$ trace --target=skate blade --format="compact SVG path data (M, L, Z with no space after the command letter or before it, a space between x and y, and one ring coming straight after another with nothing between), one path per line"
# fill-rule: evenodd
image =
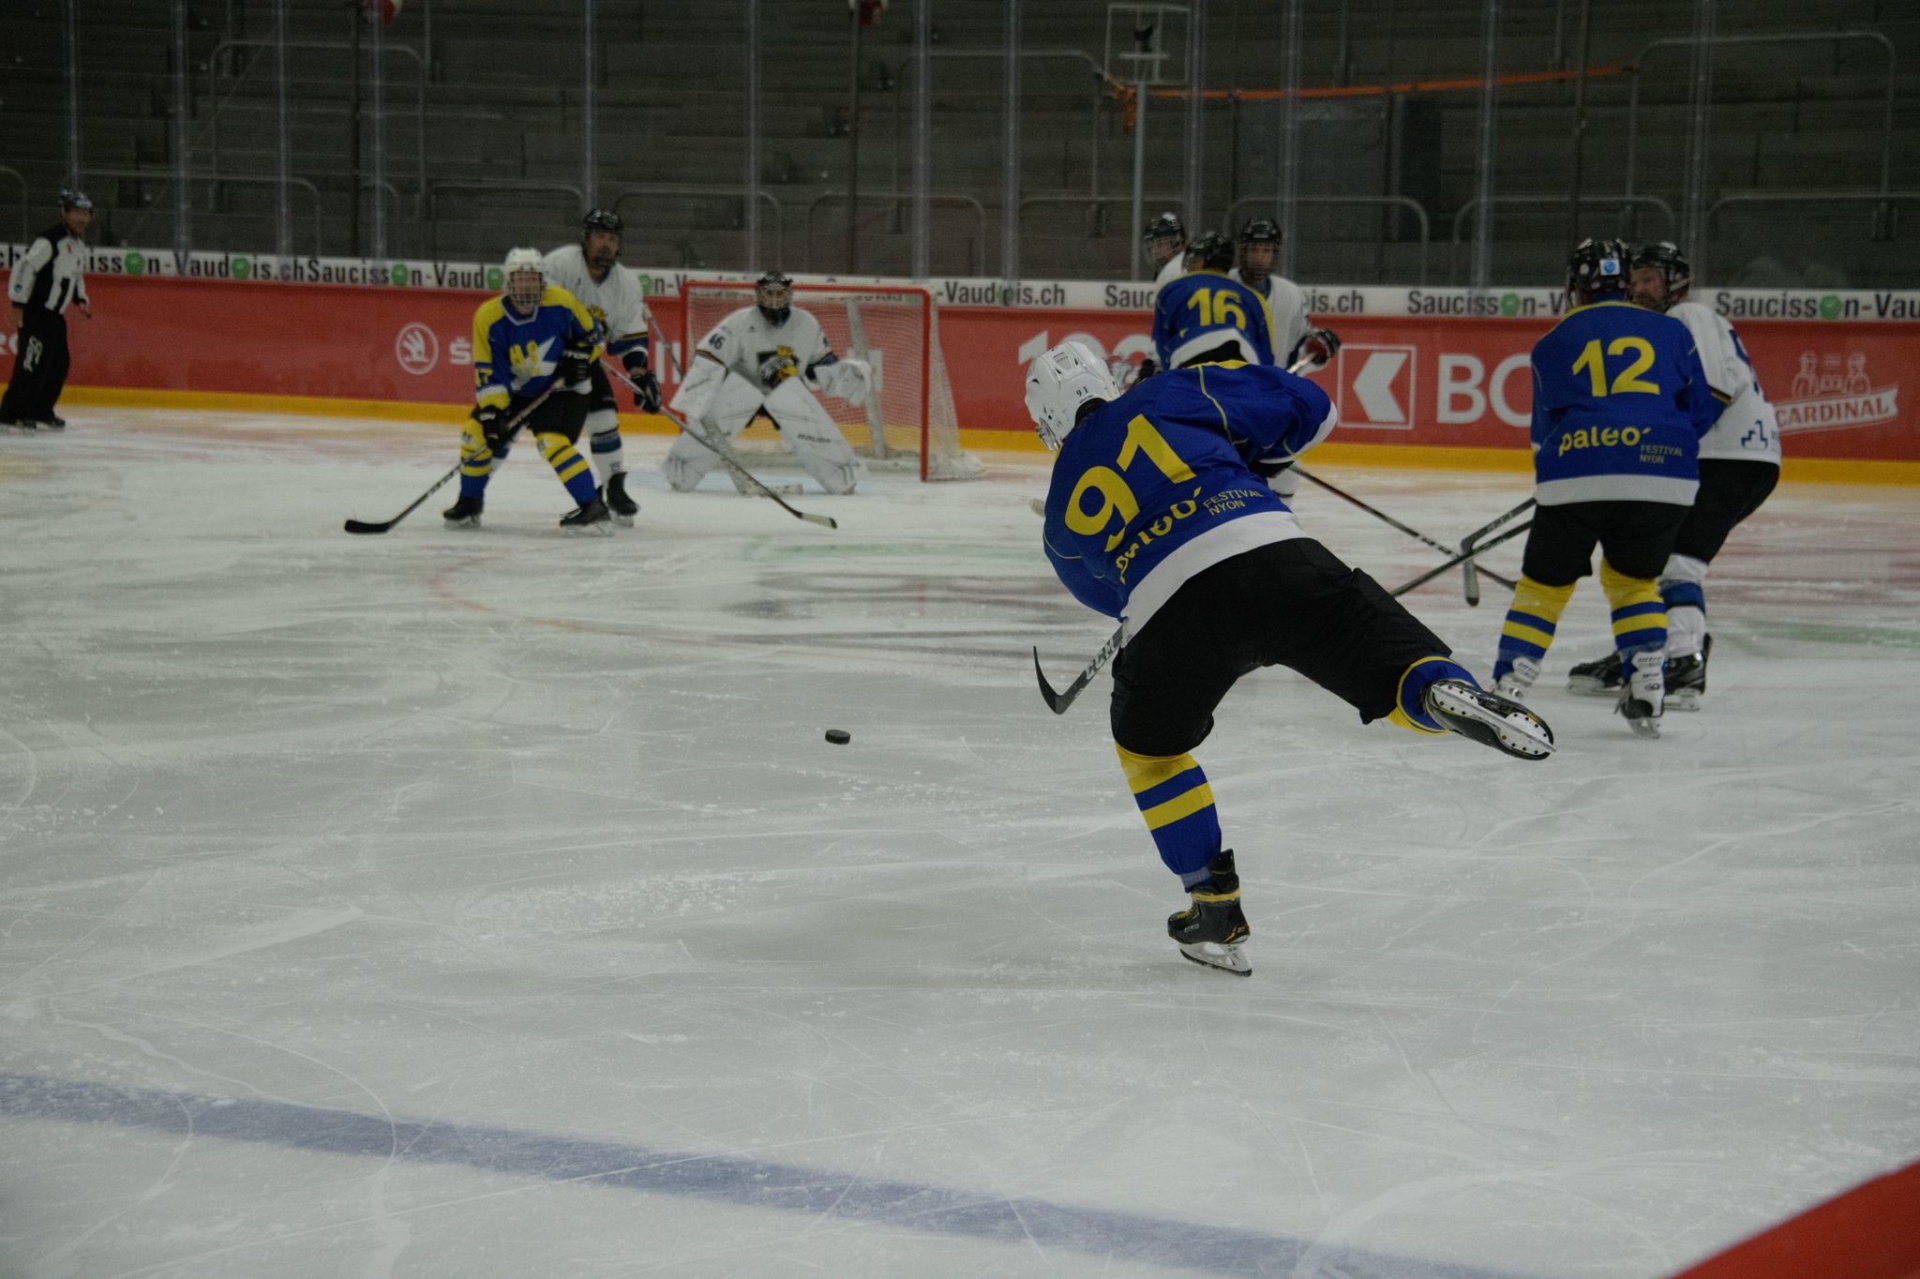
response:
M1698 712L1702 707L1704 694L1697 690L1677 690L1668 692L1665 701L1665 709L1689 712Z
M630 528L634 526L635 520L634 516L615 513L613 516L613 522L623 528Z
M478 517L468 519L443 521L445 527L452 530L467 531L477 530L482 527Z
M1436 684L1431 691L1432 712L1449 730L1514 757L1529 760L1543 759L1552 754L1556 748L1551 729L1544 721L1516 701L1504 710L1484 706L1462 689L1449 689Z
M569 536L580 537L609 537L614 535L615 529L613 520L604 520L588 525L569 525L563 527L563 532Z
M1592 696L1618 696L1619 684L1608 684L1598 677L1586 675L1569 675L1567 688L1573 693Z
M1175 943L1183 958L1200 965L1239 976L1251 976L1251 961L1245 956L1242 944L1201 943Z

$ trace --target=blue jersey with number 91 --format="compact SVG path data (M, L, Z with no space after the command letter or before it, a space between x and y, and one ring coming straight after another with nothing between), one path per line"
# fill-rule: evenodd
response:
M1120 618L1138 584L1177 550L1249 516L1280 513L1299 536L1287 507L1248 463L1287 461L1312 447L1331 429L1335 415L1328 397L1315 384L1275 367L1227 363L1159 373L1093 412L1067 436L1056 459L1046 505L1045 550L1058 576L1079 601L1109 616Z

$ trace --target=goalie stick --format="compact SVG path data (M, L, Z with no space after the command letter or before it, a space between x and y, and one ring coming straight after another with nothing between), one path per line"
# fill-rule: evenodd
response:
M831 529L837 529L837 522L829 516L801 511L785 501L775 489L762 482L745 468L732 453L730 448L716 444L676 413L662 404L660 412L676 424L681 430L715 455L729 468L730 472L744 480L756 490L799 519ZM605 370L634 390L638 389L623 370L603 362Z
M433 484L412 503L393 518L382 522L366 522L350 518L345 521L345 531L350 534L383 534L395 526L430 498L432 494L456 476L464 463L457 464ZM531 413L553 393L551 385L510 420L505 442L510 444Z

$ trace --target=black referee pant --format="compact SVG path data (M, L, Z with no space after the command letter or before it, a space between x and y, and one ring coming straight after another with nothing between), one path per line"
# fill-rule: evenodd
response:
M0 416L12 420L50 422L65 384L70 366L67 323L63 315L37 306L28 307L17 337L17 348L12 375L4 396L0 401Z

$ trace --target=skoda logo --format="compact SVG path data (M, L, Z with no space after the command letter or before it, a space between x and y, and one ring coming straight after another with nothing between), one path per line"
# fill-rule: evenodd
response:
M430 328L418 321L406 325L399 331L395 343L395 354L400 366L410 374L423 375L432 370L437 363L439 352L438 340Z

